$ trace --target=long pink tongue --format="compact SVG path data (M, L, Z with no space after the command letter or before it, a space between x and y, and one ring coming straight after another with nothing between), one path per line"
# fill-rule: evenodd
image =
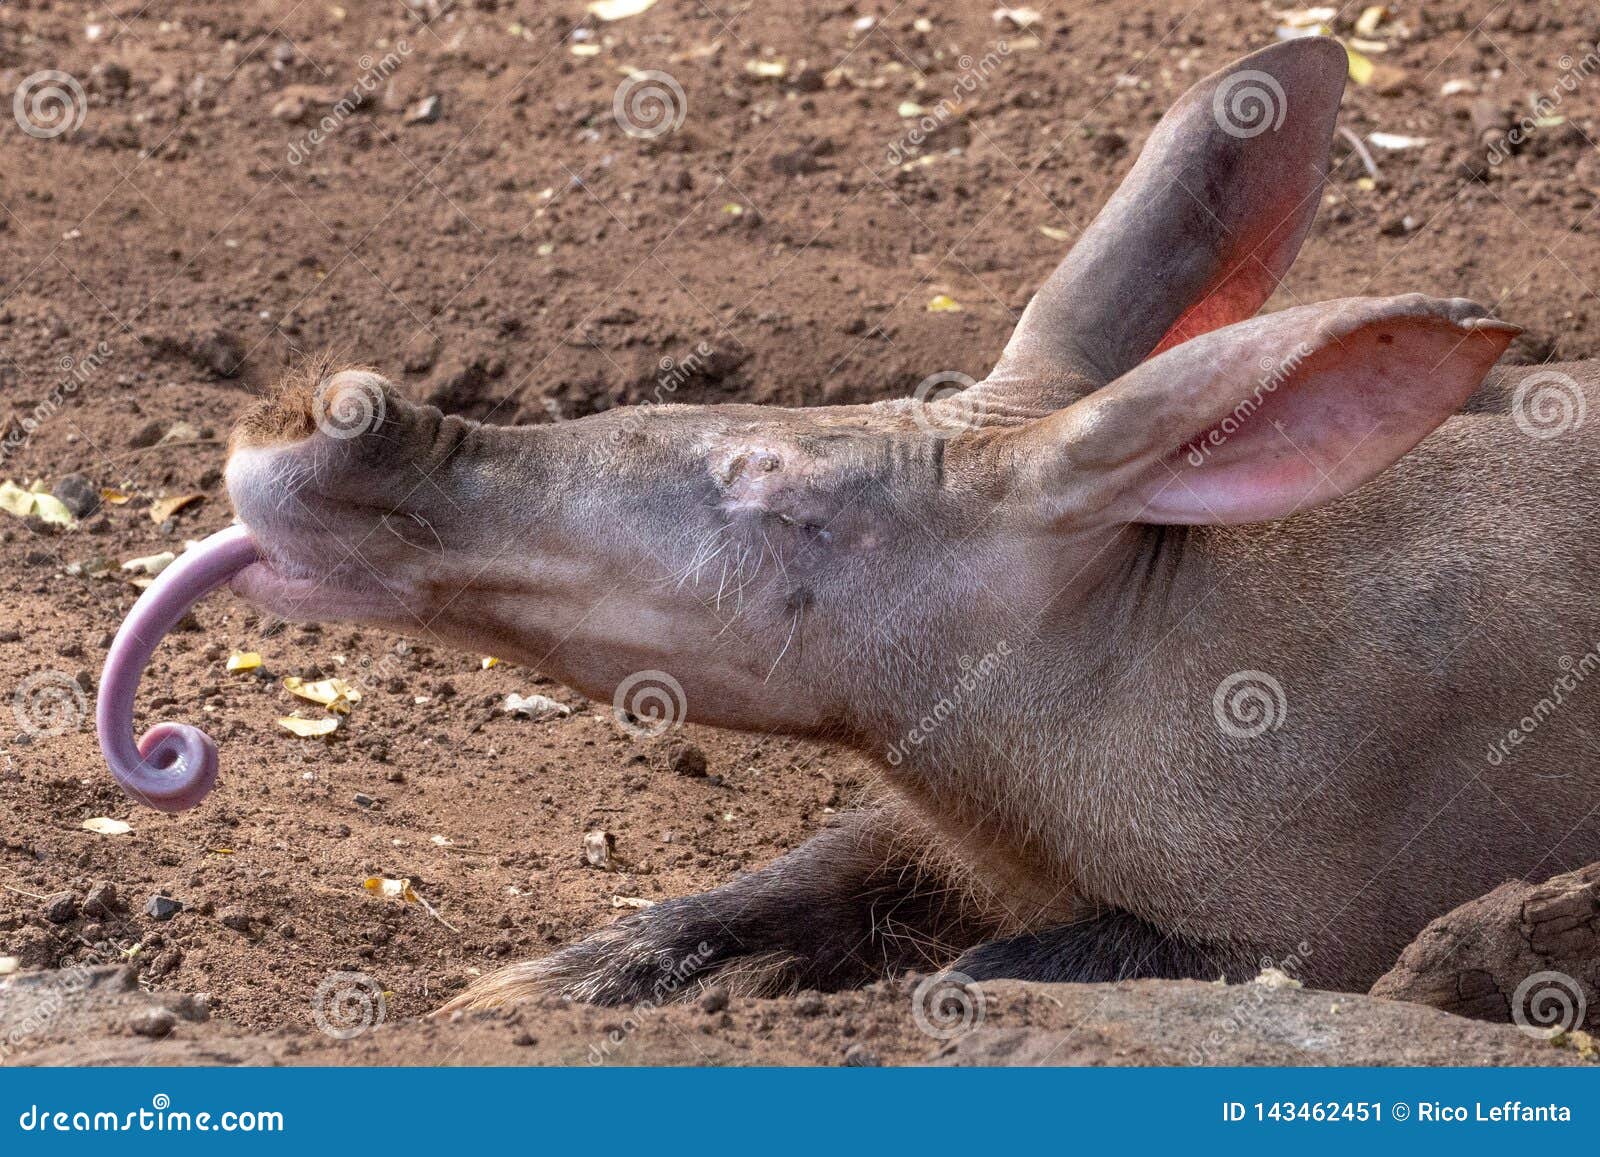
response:
M153 727L134 745L133 716L137 684L158 643L183 617L197 601L257 559L259 554L245 526L234 526L210 536L181 555L160 574L136 602L110 646L97 698L96 721L100 746L113 775L127 794L160 811L177 812L197 806L215 785L218 767L217 748L211 737L192 725L162 722Z

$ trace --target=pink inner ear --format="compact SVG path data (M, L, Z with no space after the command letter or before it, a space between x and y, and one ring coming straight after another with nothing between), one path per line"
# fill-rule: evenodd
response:
M1263 190L1259 194L1263 206L1255 219L1259 227L1234 236L1227 260L1219 264L1221 274L1191 306L1177 319L1149 356L1154 356L1201 335L1254 316L1267 301L1295 259L1312 218L1302 203Z
M1136 497L1143 507L1135 520L1156 523L1243 523L1284 517L1347 493L1388 467L1461 406L1510 338L1502 329L1466 329L1434 320L1401 318L1355 331L1318 348L1306 342L1230 390L1235 406L1154 466ZM1255 357L1233 361L1233 365L1261 366Z

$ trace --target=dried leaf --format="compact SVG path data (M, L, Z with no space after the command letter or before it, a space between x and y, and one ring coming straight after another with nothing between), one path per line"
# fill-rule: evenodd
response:
M763 79L780 79L787 75L788 67L786 61L781 59L773 60L763 60L754 59L746 61L744 68L746 72L755 77Z
M1048 238L1060 242L1068 241L1072 239L1072 235L1069 231L1047 225L1040 225L1039 232Z
M926 306L927 311L936 313L951 312L958 312L962 311L962 306L950 296L941 293L932 298Z
M262 666L262 656L257 652L232 653L226 661L225 668L229 671L248 671L257 669Z
M319 719L306 719L295 716L287 716L276 719L278 724L295 735L305 738L329 735L338 728L338 718L332 716Z
M1379 26L1388 16L1388 9L1382 5L1373 5L1364 9L1354 24L1354 30L1357 35L1369 37L1375 34Z
M400 879L380 877L370 877L364 881L363 886L366 890L382 897L405 900L413 903L421 900L413 889L409 878Z
M337 714L348 714L352 704L361 700L362 696L360 690L338 677L309 682L298 677L288 676L281 681L284 688L294 695L319 704Z
M129 834L132 830L131 825L125 821L108 817L95 817L85 820L80 824L81 829L103 835L112 836Z
M589 57L598 56L602 50L601 46L595 44L581 43L576 43L569 46L569 51L572 55L580 57Z
M490 656L486 656L481 659L481 669L487 670L496 666L501 662L498 658Z
M206 495L202 493L188 493L168 497L152 503L149 512L152 521L158 524L163 523L187 507L205 499Z
M587 6L587 11L597 19L603 22L610 22L638 15L652 8L658 0L592 0Z
M1410 149L1424 146L1430 143L1429 138L1384 132L1370 132L1366 138L1369 143L1381 149L1394 151Z
M654 906L655 902L641 897L632 897L613 894L611 903L613 908L647 909Z
M36 517L46 522L68 527L76 526L76 521L65 505L48 493L23 488L10 480L0 481L0 508L18 517Z
M1302 9L1281 11L1274 13L1275 18L1292 27L1301 28L1329 24L1338 17L1338 8L1331 6L1319 6Z
M539 720L551 717L565 717L571 715L571 708L549 697L539 694L530 695L526 697L513 693L508 695L503 705L505 712L516 717Z
M1039 11L1030 7L1002 7L994 10L992 14L993 21L998 25L1008 25L1019 30L1026 29L1040 21L1041 15Z
M157 554L130 559L121 564L122 570L146 575L152 577L158 575L175 560L175 553L168 551Z
M101 502L110 505L123 505L130 501L132 496L121 491L109 488L100 489Z

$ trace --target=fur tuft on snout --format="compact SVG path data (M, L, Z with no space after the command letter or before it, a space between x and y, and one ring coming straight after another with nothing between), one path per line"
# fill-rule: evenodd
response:
M336 374L348 371L375 372L368 366L357 364L337 364L332 355L324 353L308 357L292 368L276 383L271 392L243 415L236 423L230 437L229 450L302 440L316 429L316 400L323 385Z

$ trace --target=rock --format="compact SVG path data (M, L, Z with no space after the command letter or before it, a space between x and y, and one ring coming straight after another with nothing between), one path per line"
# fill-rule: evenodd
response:
M127 67L117 61L104 61L95 65L89 72L90 87L95 91L105 96L113 98L122 96L127 92L132 80L131 74Z
M42 911L46 919L55 924L66 924L76 917L79 907L77 898L70 890L48 896L43 903Z
M114 916L118 910L118 894L115 884L111 882L100 882L91 887L84 900L83 909L87 915L104 918Z
M156 1006L139 1011L129 1019L128 1028L134 1034L154 1039L161 1039L167 1037L177 1025L177 1016L170 1010L164 1007Z
M80 474L68 474L59 479L52 488L52 495L63 503L74 516L80 519L89 517L99 508L101 501L98 488L84 476Z
M612 865L615 842L614 836L605 830L592 830L583 836L583 849L585 860L589 865L608 871Z
M701 1009L708 1014L721 1012L729 1008L730 994L726 987L720 984L713 984L702 993L698 1002Z
M1515 1023L1543 1036L1556 1029L1600 1028L1600 863L1537 884L1515 880L1432 921L1401 954L1394 967L1373 985L1372 996L1424 1004L1474 1019Z
M408 342L402 355L402 366L407 373L421 374L430 371L437 360L441 343L437 335L426 330L419 330Z
M252 920L248 913L240 909L230 908L223 911L217 918L219 923L228 928L243 934L249 934L252 929Z
M406 124L434 124L441 118L443 110L442 96L437 95L430 95L419 101L410 108L404 118Z
M538 1043L537 1038L525 1030L521 1030L514 1035L512 1039L513 1045L520 1047L531 1047Z
M682 743L674 746L669 753L669 767L676 774L690 778L703 778L707 775L708 761L703 749L692 743Z
M848 1067L880 1067L884 1064L882 1058L866 1046L860 1043L854 1043L848 1047L844 1055L844 1064Z
M142 449L154 446L160 441L165 430L165 424L158 420L152 420L140 427L129 439L129 446L134 449Z
M230 379L237 376L243 364L245 349L239 339L229 331L213 329L200 336L192 345L190 353L193 360L219 378Z
M1113 129L1109 129L1098 133L1090 139L1090 149L1097 156L1103 158L1113 158L1125 152L1127 147L1127 140L1122 134Z
M808 990L800 993L795 997L793 1008L796 1014L803 1017L814 1017L822 1014L826 1008L826 1003L823 997L817 992Z
M286 93L272 106L271 115L276 119L289 123L298 123L303 120L310 108L303 95L296 93Z
M150 897L145 906L144 912L151 918L159 922L166 922L183 910L184 905L180 901L158 894Z

